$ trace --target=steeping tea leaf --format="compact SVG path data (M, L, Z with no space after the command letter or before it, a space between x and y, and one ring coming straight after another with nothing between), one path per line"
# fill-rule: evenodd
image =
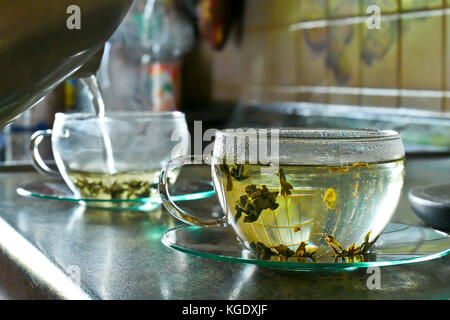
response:
M260 242L255 243L253 242L249 245L255 252L258 259L267 260L271 260L286 261L286 258L294 257L297 258L307 258L314 259L315 251L309 250L305 247L308 245L304 242L301 243L295 252L287 246L283 245L274 246L269 248ZM275 257L280 259L274 259Z
M227 164L220 164L219 167L221 171L225 174L227 180L226 187L226 191L232 191L233 186L232 183L231 174L229 170L229 168Z
M245 164L233 164L229 165L225 164L220 164L219 167L222 172L226 175L227 179L227 184L226 191L232 191L233 187L232 177L236 179L238 181L242 181L248 178L249 176L249 171Z
M371 168L371 166L367 163L354 163L353 165L352 163L352 168L358 167L362 167Z
M235 219L236 222L242 215L242 213L245 213L244 222L253 222L257 221L261 213L265 209L269 209L273 210L277 209L279 205L275 202L278 192L270 192L267 186L263 185L259 187L255 185L247 185L245 188L246 195L242 195L238 201L236 201L235 208L236 212Z
M375 235L373 230L370 237L365 238L366 233L370 230L375 220L379 223L385 222L390 218L389 207L385 205L397 201L403 180L404 159L383 163L350 163L346 166L310 165L293 164L281 165L274 171L267 165L246 163L245 166L233 166L233 176L229 164L225 170L215 166L215 184L225 192L218 194L226 208L227 218L236 221L232 226L240 232L239 238L248 243L260 242L269 247L283 245L295 252L301 242L306 242L307 254L315 249L316 256L324 254L349 259L351 255L363 254L368 251ZM306 252L299 247L298 256L284 257L278 254L270 256L272 261L300 261ZM338 238L328 238L336 251L332 251L322 234L326 232ZM226 190L232 183L231 191Z
M229 165L230 173L232 177L239 181L241 181L246 180L249 176L249 170L245 164L231 164L233 165Z
M338 255L342 252L344 251L344 250L342 246L333 236L326 234L326 238L325 239L329 245L330 245L334 252Z
M347 166L342 166L340 167L331 167L329 168L330 172L339 172L345 174L348 172L349 167Z
M347 249L343 249L342 245L336 240L333 236L326 234L326 239L327 243L331 246L337 257L353 257L367 254L369 249L371 248L376 239L369 243L369 239L371 232L370 230L366 235L363 244L357 246L353 242Z
M350 168L355 168L362 167L371 168L371 166L367 163L354 163L350 166L334 166L329 168L330 172L339 172L345 174L347 173Z
M294 251L287 247L287 246L284 245L281 245L272 247L271 248L273 252L274 250L275 254L280 255L286 257L290 257L294 255Z
M331 210L335 209L335 207L334 203L336 200L336 193L334 189L330 188L325 192L324 198L323 199L329 209Z
M291 190L293 189L293 186L289 183L286 181L286 178L284 172L282 168L279 168L277 175L279 179L280 185L280 195L283 197L285 197L292 194Z
M306 245L307 245L305 242L301 242L294 255L296 257L313 258L315 251L309 250L307 250Z
M266 247L263 243L259 242L256 243L252 242L251 244L250 242L250 247L253 249L256 254L257 258L263 260L268 260L273 254L270 248Z
M112 199L120 199L127 200L150 197L154 189L153 182L158 172L126 173L109 174L101 173L82 172L76 171L70 171L68 174L76 187L84 198L94 198L107 200Z

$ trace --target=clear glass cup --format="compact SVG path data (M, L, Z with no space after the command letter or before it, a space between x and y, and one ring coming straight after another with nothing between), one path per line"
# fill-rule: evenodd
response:
M224 130L217 133L211 158L207 159L211 164L213 182L224 216L217 219L201 219L177 207L168 193L168 178L172 171L192 162L192 158L187 156L175 159L168 163L161 173L159 187L162 202L170 213L184 222L204 227L221 226L230 226L246 247L255 250L256 246L290 254L331 254L350 255L367 251L392 218L400 197L404 178L404 147L400 136L397 132L366 129L292 129L252 129Z
M113 112L104 117L98 117L92 114L84 113L66 114L60 113L56 114L52 130L39 131L34 133L30 142L30 153L35 167L39 172L55 177L62 177L75 195L85 198L106 199L132 199L150 197L152 190L156 193L156 185L161 168L172 158L187 155L189 143L189 134L184 114L180 112L166 112L162 113L144 112ZM38 150L39 144L45 136L51 136L52 148L58 171L53 170L45 164ZM176 179L176 171L169 178Z

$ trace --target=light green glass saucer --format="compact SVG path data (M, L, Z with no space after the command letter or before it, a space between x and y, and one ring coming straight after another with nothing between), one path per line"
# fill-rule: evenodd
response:
M155 189L155 195L151 197L131 199L105 199L85 198L76 196L65 183L63 180L55 180L53 181L39 181L30 183L16 189L17 194L25 197L70 202L75 202L87 207L123 210L152 211L161 205L161 200ZM174 201L187 201L205 199L215 195L214 187L210 181L202 180L185 180L178 182L171 187Z
M450 237L445 233L429 228L390 223L377 241L369 254L360 262L349 262L343 258L327 257L316 258L316 260L306 259L302 262L262 260L258 259L238 241L232 230L228 228L204 228L185 225L166 231L161 238L162 243L168 247L186 253L215 260L251 264L278 269L296 271L348 271L360 268L388 266L426 261L442 257L450 253Z

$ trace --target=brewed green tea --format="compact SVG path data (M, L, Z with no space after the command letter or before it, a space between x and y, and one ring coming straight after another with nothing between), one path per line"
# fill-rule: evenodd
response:
M275 248L275 252L284 251L295 252L300 250L305 257L311 254L336 253L340 250L342 255L357 252L368 247L369 241L374 241L390 220L401 193L404 175L404 159L381 163L356 163L344 166L283 165L275 169L263 165L235 164L228 165L222 164L214 166L214 178L219 199L223 207L227 208L228 221L235 226L235 230L248 247ZM336 244L343 247L336 249Z
M68 172L70 179L80 193L83 198L92 198L106 200L116 199L127 200L150 197L157 194L155 186L159 176L160 170L154 170L145 172L129 172L113 174L97 173L77 171ZM171 181L176 180L176 171L171 176Z

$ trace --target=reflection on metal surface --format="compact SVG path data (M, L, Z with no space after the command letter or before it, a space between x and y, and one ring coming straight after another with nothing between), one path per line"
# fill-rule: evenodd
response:
M330 274L311 272L307 274L286 272L257 267L248 280L237 290L239 279L246 279L252 268L248 268L243 264L214 261L174 251L163 246L156 235L171 226L168 212L161 211L161 223L148 218L139 218L134 225L114 223L114 214L110 214L111 224L96 223L94 218L87 223L77 204L24 198L15 195L15 189L24 183L36 180L38 176L35 172L0 174L0 216L18 233L55 265L67 267L74 265L79 265L83 288L95 298L134 299L228 299L234 290L238 299L362 299L411 299L448 298L448 280L450 256L424 263L382 269L381 290L368 290L366 286L367 274L364 269L350 273L346 272ZM422 159L407 160L407 173L406 190L421 184L448 182L448 159ZM420 222L411 209L405 196L395 216L397 221L411 224ZM19 265L34 273L34 264L26 266L19 248L15 247L14 256L0 253L0 264L5 262L14 266ZM47 293L47 288L36 288L37 281L33 281L26 292L19 292L14 296L47 298L56 294ZM23 288L30 281L17 272L8 274L12 289ZM417 280L415 290L407 290L408 282L414 276ZM104 271L108 253L111 260L108 272ZM206 211L213 206L208 200L201 209ZM4 236L0 232L0 245L3 251ZM190 174L197 175L204 171L196 169ZM195 201L195 209L201 207L201 201ZM0 280L6 279L5 273L1 273ZM14 295L11 289L5 294ZM389 231L401 231L404 227ZM173 219L174 226L178 223Z
M24 266L37 277L63 298L67 299L84 300L91 299L91 297L71 280L70 277L61 270L35 247L18 233L2 219L0 217L0 242L4 250L14 259Z
M240 293L243 287L252 277L254 273L257 268L257 266L253 265L248 265L243 268L243 269L240 274L240 277L236 280L235 285L235 287L228 298L228 299L233 300L238 300L240 295Z

